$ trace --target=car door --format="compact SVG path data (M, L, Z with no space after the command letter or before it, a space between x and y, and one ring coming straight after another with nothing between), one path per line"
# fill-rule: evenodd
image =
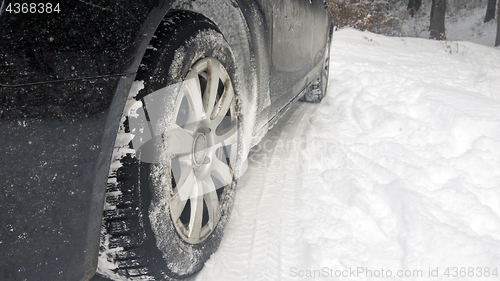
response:
M283 108L291 98L301 90L297 88L297 84L307 75L312 68L313 64L313 55L312 50L314 29L314 6L313 1L307 0L273 0L272 35L271 66L271 111L273 115Z
M327 47L327 42L330 38L333 27L329 10L328 3L326 0L312 0L314 16L314 28L312 49L312 53L314 57L313 62L313 66L315 66L319 63L323 61L325 52Z

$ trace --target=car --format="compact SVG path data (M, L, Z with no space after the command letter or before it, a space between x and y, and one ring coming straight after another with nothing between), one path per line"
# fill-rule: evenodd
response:
M0 12L0 176L1 180L0 205L0 280L88 280L96 273L114 280L167 280L188 278L200 270L219 245L233 205L237 180L244 172L249 151L296 99L317 102L325 95L328 79L328 63L333 26L327 3L322 0L203 0L189 1L147 0L26 2L2 0Z

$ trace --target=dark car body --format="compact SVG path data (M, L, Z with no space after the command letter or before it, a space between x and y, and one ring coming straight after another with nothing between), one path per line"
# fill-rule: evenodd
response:
M255 0L192 1L122 0L111 1L83 0L58 0L60 12L44 13L7 12L6 8L14 1L2 0L0 19L0 264L0 280L88 280L95 273L106 184L114 141L127 96L144 53L160 22L171 9L181 9L200 13L212 20L222 32L235 54L244 95L247 152L257 142L271 124L318 74L331 30L331 20L322 0Z

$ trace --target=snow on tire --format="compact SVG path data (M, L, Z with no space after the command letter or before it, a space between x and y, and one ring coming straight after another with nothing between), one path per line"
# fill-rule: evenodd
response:
M318 78L310 84L308 88L305 91L304 95L299 99L302 101L314 103L320 103L325 96L327 92L329 76L329 70L330 52L331 40L333 29L334 28L330 27L329 38L325 47L322 69L320 74Z
M232 207L236 182L233 173L240 157L238 150L241 131L238 110L238 97L233 86L235 68L233 56L227 43L218 29L211 21L196 13L174 11L169 14L161 24L145 55L130 94L117 137L108 183L102 230L98 271L101 275L117 280L165 280L186 278L201 270L205 262L218 247Z

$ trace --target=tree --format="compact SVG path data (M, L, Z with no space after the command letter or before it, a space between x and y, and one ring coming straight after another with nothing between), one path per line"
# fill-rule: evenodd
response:
M445 33L445 20L446 4L446 0L432 0L431 14L430 23L430 37L433 39L442 40L446 38Z
M408 3L407 9L412 17L414 16L415 12L417 12L421 6L421 0L409 0Z
M497 0L488 0L487 8L486 13L484 20L485 23L490 21L491 20L495 18L495 10L497 2Z
M500 2L499 0L497 6L498 4L497 11L498 11L497 18L497 30L495 46L500 46Z

